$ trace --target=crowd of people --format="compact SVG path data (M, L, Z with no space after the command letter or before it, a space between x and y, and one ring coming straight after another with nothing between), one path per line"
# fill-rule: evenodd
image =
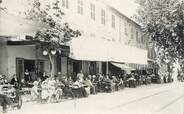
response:
M150 84L152 79L148 77L150 76L139 75L136 73L127 74L122 76L122 75L117 76L113 75L104 75L100 74L96 75L91 75L85 76L82 72L82 71L77 74L76 79L77 80L73 80L71 77L61 76L61 73L59 73L53 77L50 77L38 78L38 80L33 82L33 86L31 89L31 100L35 100L43 103L44 102L57 102L64 98L68 97L66 98L72 97L70 98L86 97L91 94L96 94L99 92L111 92L120 90L124 88L125 87L135 87L142 84Z
M150 84L151 82L151 76L153 75L142 75L138 73L134 72L130 73L131 74L117 75L111 75L107 74L105 75L101 74L93 75L84 75L82 71L80 71L74 78L70 76L64 76L59 72L57 75L53 76L49 76L44 72L42 76L38 77L37 80L33 81L32 85L28 87L31 89L29 89L31 97L30 101L36 101L40 103L57 102L61 101L62 99L69 98L74 98L87 97L91 94L94 95L100 92L112 92L124 89L126 87L135 87L144 84ZM10 84L15 86L14 87L21 90L23 88L27 86L29 79L24 80L24 79L21 80L17 79L17 75L13 75L13 78L9 81L7 80L5 75L0 75L0 85L6 84ZM28 73L25 74L28 75Z

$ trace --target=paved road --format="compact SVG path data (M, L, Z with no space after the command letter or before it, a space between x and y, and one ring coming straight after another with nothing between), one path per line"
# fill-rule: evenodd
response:
M74 100L64 101L60 103L52 104L47 104L27 103L23 104L23 106L21 110L17 110L9 111L8 114L184 114L184 83L179 83L173 84L164 84L160 85L154 84L146 86L142 86L135 89L133 88L127 88L124 90L112 93L101 93L96 95L92 95L87 98L78 99Z

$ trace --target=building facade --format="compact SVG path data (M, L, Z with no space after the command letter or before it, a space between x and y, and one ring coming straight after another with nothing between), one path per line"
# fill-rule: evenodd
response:
M100 0L60 0L60 7L64 13L63 18L63 22L67 22L72 29L78 29L82 34L82 38L73 39L69 44L70 48L70 57L62 57L56 58L56 66L55 73L61 72L63 76L64 75L71 75L75 76L78 72L83 71L85 75L92 75L100 73L105 74L119 75L123 70L138 69L145 69L147 65L147 60L149 53L147 42L147 38L143 36L140 25L124 15L120 12L114 8ZM36 45L21 45L17 46L13 45L5 45L0 47L1 53L6 53L0 56L1 67L0 68L0 73L8 75L13 75L14 73L18 73L18 69L20 69L17 63L21 63L22 57L27 63L34 64L38 64L34 67L39 67L39 59L43 67L43 71L49 72L50 68L50 63L48 62L48 58L43 56L40 51L39 56L36 52ZM26 0L18 0L20 4L24 4L25 6ZM41 1L47 5L48 1L41 0ZM8 58L6 63L3 63L5 58ZM7 65L9 66L5 67L4 68L4 64ZM26 52L29 52L29 54L25 55ZM22 73L25 69L23 67ZM24 67L26 66L24 61ZM38 29L34 29L35 31ZM0 31L1 34L1 28Z
M107 4L102 1L104 0L62 0L61 5L62 10L64 13L63 19L64 21L69 23L72 28L81 30L83 38L86 39L90 39L86 42L94 43L92 42L94 39L98 41L100 39L101 42L107 42L107 41L112 43L116 45L124 45L128 46L147 51L148 49L147 45L147 41L145 37L144 38L142 34L140 25L130 19L114 8ZM82 69L85 74L92 74L101 73L106 74L110 72L108 70L110 67L106 61L113 61L111 60L94 60L85 58L77 58L78 60L77 62L75 61L69 65L71 71L68 72L73 73L71 72L76 73L80 71ZM136 68L143 68L146 66L145 63L141 64L134 62L129 61L127 64L128 66ZM122 53L122 55L124 55L124 51L114 49L115 52L115 50L119 53L123 52ZM96 50L96 54L100 54L97 52L100 48L101 47L96 45L97 46ZM127 63L124 61L115 60L115 62ZM89 46L93 46L95 47L95 44L91 45L86 45L86 49ZM114 54L110 52L109 54ZM103 47L103 43L101 44ZM75 57L71 59L75 59ZM146 58L143 59L147 59L147 56ZM88 49L91 50L93 49Z

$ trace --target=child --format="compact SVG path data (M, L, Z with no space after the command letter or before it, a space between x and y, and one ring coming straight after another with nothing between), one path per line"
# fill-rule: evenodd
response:
M48 77L46 80L42 82L41 87L42 88L41 95L41 99L45 102L47 102L49 96L48 87Z
M38 82L36 81L33 82L33 87L31 89L31 100L33 101L37 100L39 95L38 92Z

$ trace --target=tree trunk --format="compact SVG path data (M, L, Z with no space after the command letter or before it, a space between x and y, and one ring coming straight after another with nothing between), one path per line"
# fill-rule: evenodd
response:
M54 56L53 58L51 54L49 54L49 58L51 65L50 74L51 72L51 77L54 77Z

